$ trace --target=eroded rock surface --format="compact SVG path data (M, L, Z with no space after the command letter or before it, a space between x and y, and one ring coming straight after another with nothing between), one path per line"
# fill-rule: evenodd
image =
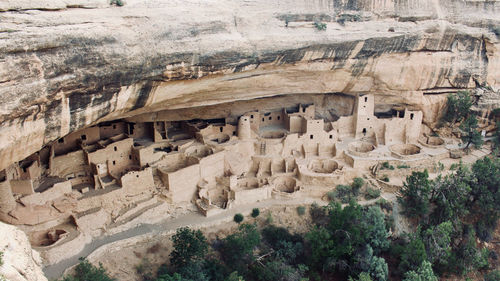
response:
M3 252L3 264L0 268L0 280L2 276L11 281L46 281L47 279L44 275L41 269L41 261L40 256L37 251L32 250L30 243L25 233L15 227L0 222L0 251Z
M434 123L436 106L444 100L429 97L486 83L497 89L500 85L500 65L498 29L500 1L310 1L299 0L277 1L155 1L129 0L124 7L110 6L102 1L9 1L2 3L0 43L1 102L0 109L0 169L31 154L50 142L73 131L97 122L132 116L146 112L190 108L279 95L343 92L347 94L375 93L378 106L402 104L424 111L424 122ZM313 21L326 22L326 31L316 30ZM189 119L193 117L180 114L178 119Z

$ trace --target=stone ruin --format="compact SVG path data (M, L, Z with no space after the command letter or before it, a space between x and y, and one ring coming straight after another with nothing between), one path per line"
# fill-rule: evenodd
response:
M331 121L316 118L316 105L298 105L294 111L286 108L268 111L252 111L233 118L212 120L168 121L157 119L157 115L151 114L98 125L69 134L22 161L13 164L0 173L0 220L20 226L29 233L33 247L43 249L70 242L84 234L96 235L124 223L159 203L177 206L194 203L202 214L211 216L238 205L245 205L268 199L285 200L318 193L350 180L357 175L359 169L368 169L381 162L388 161L424 166L450 156L442 138L430 136L422 132L422 112L403 109L398 111L391 117L378 117L374 115L374 95L356 96L354 114Z

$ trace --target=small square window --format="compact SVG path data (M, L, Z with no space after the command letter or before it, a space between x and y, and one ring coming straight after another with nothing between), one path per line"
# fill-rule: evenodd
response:
M130 161L132 158L132 156L130 154L129 157Z
M83 135L81 135L81 139L84 140L88 139L87 138L85 134Z
M277 116L277 120L280 120L280 116Z
M58 143L64 143L64 138L60 138L58 141Z
M117 147L115 145L114 150L115 151L117 151Z
M117 163L113 160L112 163L114 165Z
M251 117L253 120L254 116L255 115L250 115L250 119Z
M265 120L263 117L262 119L263 123Z
M329 139L333 139L333 135L329 135Z
M113 129L116 129L116 125L114 123L113 125Z
M269 120L272 120L272 117L270 115Z
M313 139L313 135L310 135L310 139Z

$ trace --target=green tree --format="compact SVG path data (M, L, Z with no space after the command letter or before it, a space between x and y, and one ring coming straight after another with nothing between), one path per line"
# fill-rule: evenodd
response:
M245 281L242 276L238 275L238 273L239 272L235 271L230 274L229 275L224 281Z
M461 138L464 143L466 143L465 149L468 149L471 144L473 144L475 148L479 148L482 146L483 142L483 138L481 134L478 130L478 122L476 117L474 116L470 116L460 125L460 129L462 133Z
M460 121L467 117L470 111L470 109L473 103L472 99L468 91L459 91L456 95L450 94L448 95L447 104L447 108L444 117L445 120L453 124L458 121Z
M419 267L416 271L410 271L405 274L405 279L404 277L403 281L439 281L438 277L434 274L431 263L427 261L424 261Z
M241 213L237 213L236 215L235 213L233 220L237 223L239 224L240 223L243 221L244 217Z
M417 230L417 232L409 235L408 238L409 242L405 246L402 251L401 256L400 263L398 268L400 272L406 272L412 270L416 270L423 262L427 260L427 254L425 249L425 245L419 235L420 231L421 230Z
M498 270L494 270L490 272L484 275L484 281L499 281L500 279L500 271Z
M445 265L448 261L451 254L451 243L452 239L451 238L453 231L453 226L451 222L447 221L442 223L437 226L432 227L422 232L421 236L426 250L428 260L432 263L439 263Z
M260 214L260 210L257 208L253 208L252 211L251 216L254 218L258 217Z
M178 269L183 267L193 262L203 260L208 250L208 243L203 233L199 230L192 230L187 227L184 227L177 229L176 234L172 236L173 245L174 249L170 255L170 263L173 267Z
M409 217L415 217L420 218L427 215L429 211L430 205L430 197L432 188L431 183L429 179L427 169L423 172L412 172L412 174L406 178L406 181L403 186L401 190L401 196L398 196L398 201L402 206L404 210L404 214Z
M110 277L109 277L106 271L100 263L98 268L92 264L85 259L80 257L80 262L75 268L75 272L73 276L67 276L63 277L62 281L90 281L88 280L97 281L112 281L116 280Z
M469 213L468 206L471 193L471 188L470 184L472 179L472 174L467 168L462 165L459 165L458 169L451 175L443 177L439 176L433 183L432 197L431 201L435 206L430 217L432 222L435 224L450 220L456 220L463 217Z
M222 258L227 265L232 269L242 272L247 268L245 267L254 260L253 251L260 243L261 238L256 226L253 224L241 224L237 232L226 237L223 241L220 251Z
M355 178L354 179L352 185L351 183L352 191L353 195L356 196L358 195L360 190L364 184L364 182L363 178L357 177Z

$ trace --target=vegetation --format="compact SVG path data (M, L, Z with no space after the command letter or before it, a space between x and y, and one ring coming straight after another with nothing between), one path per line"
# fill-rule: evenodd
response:
M389 175L384 175L386 174L382 175L381 180L385 182L389 182L390 180L388 176Z
M381 170L386 169L390 170L394 170L395 169L394 166L389 164L389 162L383 162L381 166Z
M244 216L240 213L236 213L238 214L235 214L233 220L237 223L239 224L240 223L244 220Z
M472 144L477 148L481 147L483 143L483 138L481 134L478 130L478 125L477 118L474 116L470 116L460 125L460 129L462 133L461 138L464 143L466 143L466 145L465 149L469 149L467 148Z
M449 122L453 124L458 121L459 122L465 119L469 115L470 109L473 103L470 93L467 91L459 91L456 95L452 94L448 95L447 103L447 107L446 111L444 115L444 120Z
M306 208L303 206L299 206L298 205L297 210L298 215L303 216L305 214Z
M327 24L322 22L314 22L314 25L316 29L321 31L326 30L327 26Z
M2 266L4 262L3 261L3 256L4 254L1 250L0 252L0 268Z
M99 264L99 268L93 265L85 259L80 258L80 263L76 266L74 276L67 276L63 277L62 281L86 281L90 280L95 281L112 281L116 280L107 275L106 270L102 266L102 264Z
M379 189L375 189L370 187L367 187L364 197L368 200L378 198L380 196L381 192Z
M362 178L356 177L351 185L337 185L337 186L335 190L327 193L327 196L330 201L334 201L338 199L341 203L347 203L353 199L354 199L359 195L360 191L364 184L364 180Z
M124 2L121 0L111 0L110 3L110 5L114 5L119 6L119 7L124 6Z
M397 168L400 169L406 169L411 167L405 164L402 165L398 165Z
M252 209L251 217L252 216L254 218L258 217L260 214L260 210L257 208L256 208Z

